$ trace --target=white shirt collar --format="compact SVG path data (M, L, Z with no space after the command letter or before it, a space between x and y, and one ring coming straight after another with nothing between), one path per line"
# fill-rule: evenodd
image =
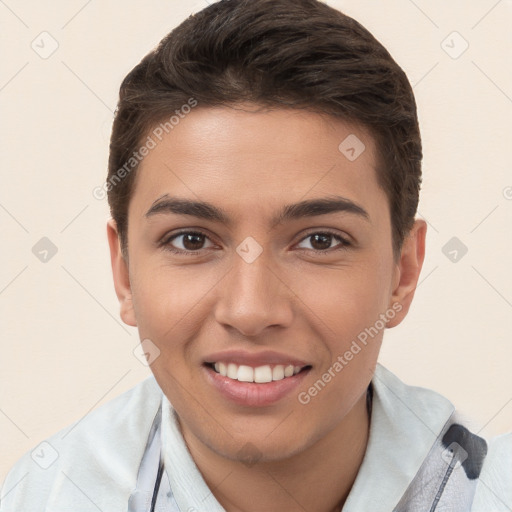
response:
M162 451L164 459L164 463L174 497L180 509L184 511L191 510L214 512L225 512L225 510L218 502L205 482L190 454L181 433L175 412L165 395L162 396Z

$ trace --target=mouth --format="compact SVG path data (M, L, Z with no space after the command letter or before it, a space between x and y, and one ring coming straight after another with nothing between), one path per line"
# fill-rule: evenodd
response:
M269 406L276 404L286 397L293 399L293 390L297 388L312 369L312 365L282 364L262 364L258 361L257 365L241 364L231 361L212 361L203 364L205 379L221 397L230 403L251 408Z
M246 365L229 362L213 362L204 364L221 376L235 381L242 382L262 384L278 381L292 377L303 371L311 368L311 365L298 366L291 364L286 365L282 364L268 364L255 367Z

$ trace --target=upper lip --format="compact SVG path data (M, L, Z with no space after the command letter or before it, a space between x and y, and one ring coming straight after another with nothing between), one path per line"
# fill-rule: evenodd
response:
M245 365L253 367L274 364L279 365L308 366L310 364L293 356L272 351L249 352L244 350L230 350L228 351L223 351L210 354L205 359L205 363L214 363L218 362L229 363L234 363L238 365Z

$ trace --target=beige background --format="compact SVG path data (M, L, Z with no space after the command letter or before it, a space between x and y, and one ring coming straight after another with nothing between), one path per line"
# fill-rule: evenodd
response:
M206 1L151 0L146 2L85 0L42 2L0 1L2 64L0 72L0 104L2 120L0 211L1 234L0 269L0 481L18 457L52 434L141 381L150 373L132 353L138 341L136 330L121 323L112 282L105 228L108 212L106 200L95 200L91 190L104 182L110 128L120 82L127 72L172 28L191 13L205 7ZM410 78L416 94L424 144L424 186L419 212L429 223L428 254L413 307L404 324L386 333L381 361L406 382L435 389L449 398L474 421L475 429L487 437L512 430L512 270L512 30L512 0L386 0L328 1L361 22L385 45ZM32 247L43 237L49 238L59 251L44 263L33 254ZM443 246L454 236L469 249L453 263L443 252ZM59 43L55 52L43 60L39 54L52 50L52 38Z

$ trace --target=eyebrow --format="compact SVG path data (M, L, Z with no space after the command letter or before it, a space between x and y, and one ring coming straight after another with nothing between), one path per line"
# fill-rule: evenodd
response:
M297 203L285 205L279 213L271 219L271 223L273 227L290 220L323 215L332 213L343 212L351 214L370 222L370 217L368 213L363 207L348 199L340 196L331 196L329 197L306 200ZM224 210L210 203L175 197L166 194L155 201L145 215L146 219L159 214L172 214L187 215L210 221L222 223L228 226L232 226L232 221Z

